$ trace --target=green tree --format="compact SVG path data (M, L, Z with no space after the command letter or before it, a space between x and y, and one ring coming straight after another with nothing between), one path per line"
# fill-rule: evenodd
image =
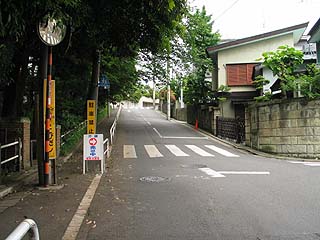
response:
M294 47L284 46L280 46L276 51L272 52L266 52L262 54L263 65L269 68L273 73L276 76L280 79L280 84L282 93L284 97L287 97L287 90L295 90L296 82L295 84L296 78L295 71L299 65L303 64L303 54L300 50L296 50Z
M220 39L220 34L217 32L212 33L212 23L211 16L206 14L205 8L203 6L202 10L197 9L194 13L188 12L184 26L186 30L182 38L185 44L184 47L184 51L181 55L183 58L182 63L187 73L185 91L185 98L187 103L204 103L208 101L212 98L211 83L205 80L206 71L212 71L212 64L210 59L206 55L205 51L206 47L216 45Z

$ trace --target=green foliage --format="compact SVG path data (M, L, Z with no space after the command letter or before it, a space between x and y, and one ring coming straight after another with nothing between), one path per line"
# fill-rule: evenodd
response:
M269 101L272 99L272 94L270 92L266 92L265 94L264 92L264 95L256 97L253 98L258 102L262 102Z
M299 66L303 63L303 53L295 48L287 46L281 46L274 52L269 52L263 53L263 65L271 69L274 75L278 76L281 82L280 81L281 90L284 96L287 97L287 92L291 91L300 91L303 96L310 99L319 98L320 96L320 69L317 68L315 64L310 64L306 66L306 73L297 73L296 71ZM268 82L261 76L259 76L254 82L257 89L262 89L264 84ZM272 98L271 96L267 95L256 98L257 101L264 101Z
M316 67L316 64L311 64L307 66L307 71L306 73L299 76L297 81L299 85L302 95L310 99L320 98L320 69Z
M264 77L260 75L258 76L257 76L253 82L253 86L258 90L263 90L263 86L270 83L270 80L264 78Z
M280 84L282 92L284 95L284 97L287 97L287 91L292 89L294 85L294 79L295 81L294 73L298 66L303 63L303 54L301 50L297 50L293 47L285 46L280 46L276 51L272 52L266 52L262 54L263 58L263 65L267 67L272 71L274 75L277 75L281 82Z
M216 90L219 92L228 92L232 89L228 86L226 85L220 85L218 89Z
M76 129L65 137L64 142L65 143L61 146L60 153L61 156L65 156L71 153L79 143L83 138L83 136L86 132L86 126Z
M186 21L184 26L186 31L182 38L185 43L185 47L183 48L185 52L181 54L183 66L185 67L184 71L187 72L185 89L185 99L187 103L206 103L212 101L213 95L211 88L211 82L205 80L206 71L212 71L212 67L211 61L206 55L205 51L206 47L216 45L220 39L220 34L212 32L212 23L211 17L206 14L205 7L201 10L197 9L194 13L190 12L187 16Z

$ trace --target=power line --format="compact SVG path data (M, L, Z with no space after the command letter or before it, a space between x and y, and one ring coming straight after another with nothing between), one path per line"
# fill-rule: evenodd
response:
M238 2L241 0L236 0L226 9L216 18L213 20L215 21L221 17L228 11Z

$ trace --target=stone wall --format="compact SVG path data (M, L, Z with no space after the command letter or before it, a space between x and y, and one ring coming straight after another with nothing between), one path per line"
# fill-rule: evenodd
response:
M306 99L299 98L301 99L280 100L276 100L266 103L259 103L251 104L246 110L246 145L259 150L286 156L308 158L320 158L320 100L307 101Z
M176 119L180 121L187 121L187 108L180 108L176 109Z

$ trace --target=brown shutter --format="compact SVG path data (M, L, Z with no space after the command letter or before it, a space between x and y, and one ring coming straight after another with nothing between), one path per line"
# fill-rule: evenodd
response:
M256 64L228 64L227 67L227 82L228 86L243 86L252 85L252 78L253 66Z

